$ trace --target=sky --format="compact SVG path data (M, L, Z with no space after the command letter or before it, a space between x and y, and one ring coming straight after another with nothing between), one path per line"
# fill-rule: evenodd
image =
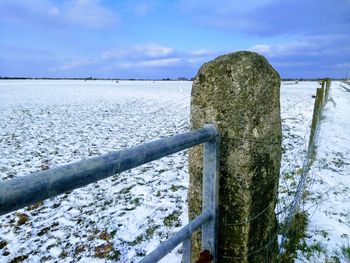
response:
M300 78L345 77L347 67L350 75L350 0L253 0L245 1L223 0L76 0L0 0L0 76L25 77L86 77L111 78L140 78L153 79L187 77L193 78L202 64L224 54L242 50L253 51L265 56L283 78Z

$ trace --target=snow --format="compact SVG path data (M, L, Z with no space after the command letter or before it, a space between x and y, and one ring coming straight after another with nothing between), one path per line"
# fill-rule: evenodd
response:
M191 82L167 81L108 81L0 80L0 180L7 180L33 172L128 147L189 130L189 123ZM25 209L0 217L0 241L5 240L8 244L0 250L0 262L7 262L18 256L28 256L25 262L58 262L136 262L187 223L187 190L188 184L187 151L183 151L125 172L102 181L46 201L36 208ZM345 205L349 200L349 144L347 138L349 127L349 93L345 93L338 82L332 84L331 95L335 104L328 102L325 111L325 117L322 121L317 157L311 172L313 179L311 193L328 193L322 195L326 200L316 205L311 201L303 205L313 213L308 231L319 241L317 229L331 229L327 248L330 252L349 241L344 234L349 234L349 218L350 208ZM283 149L280 194L277 211L288 205L292 199L293 188L298 179L298 170L302 165L307 145L314 101L313 96L318 86L318 82L283 82L281 89L281 111L283 127ZM161 262L181 262L181 244L170 254ZM97 250L102 246L111 246L105 255L98 259ZM20 213L28 214L29 218L25 224L17 224ZM299 260L306 260L305 255L299 254ZM323 211L338 212L337 216ZM283 220L283 212L278 219ZM340 211L348 216L341 216Z
M310 179L309 188L310 195L307 199L304 208L308 211L310 220L308 230L306 242L309 246L319 244L321 248L318 255L300 255L300 262L324 262L333 260L335 262L350 262L350 254L346 255L341 252L343 247L350 248L350 143L349 139L350 123L350 93L345 89L341 87L345 85L339 82L334 82L331 87L330 94L331 100L328 101L324 110L324 115L321 124L320 132L317 144L317 158L313 165L309 174Z
M31 81L0 81L0 109L2 113L0 117L0 179L6 180L40 170L44 167L52 167L132 146L137 144L188 130L189 109L191 82L160 82L144 81L140 82L126 81L54 81L35 80ZM37 262L36 252L46 262L53 262L58 259L66 261L94 259L96 247L102 244L113 244L115 257L108 261L118 258L122 261L137 261L145 254L144 247L148 246L150 251L176 231L187 222L186 196L188 181L186 152L181 152L72 192L44 202L44 205L30 211L23 209L18 212L30 215L27 224L17 226L18 216L14 213L2 217L0 224L0 238L9 244L2 250L10 253L7 257L3 257L5 261L21 255L29 255L27 262ZM44 244L50 237L58 241L53 252L36 243ZM110 236L110 240L103 240L98 237L105 230ZM176 216L165 227L164 220L174 212ZM78 254L76 248L82 245L86 246ZM59 248L64 253L57 256ZM174 250L172 258L179 252Z

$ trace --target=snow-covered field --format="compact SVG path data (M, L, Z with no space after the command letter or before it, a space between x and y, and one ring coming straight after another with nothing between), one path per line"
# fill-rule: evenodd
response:
M308 226L307 237L302 241L308 246L304 253L300 256L300 262L350 262L350 137L350 85L336 82L331 86L330 93L330 99L325 107L318 140L317 145L317 154L316 159L309 173L308 178L307 189L305 201L303 208L308 212L310 221Z
M0 80L0 180L6 180L30 173L132 146L140 143L189 130L189 113L191 82L129 81L88 81ZM10 262L15 259L30 262L136 262L187 223L187 189L188 185L187 150L88 186L0 218L0 262ZM333 191L331 196L327 193L328 202L312 203L315 198L310 198L308 211L315 211L317 219L311 214L310 232L318 241L327 243L317 234L329 217L339 221L336 225L330 222L338 233L327 235L330 240L326 250L332 252L337 246L349 244L350 211L349 200L349 181L338 188L339 183L349 180L349 145L347 138L350 122L346 117L350 109L349 93L343 94L338 82L332 85L334 101L327 104L325 118L322 122L319 151L321 152L312 170L313 177L322 179L313 181L310 190L316 195L326 190L327 185ZM312 96L319 85L315 82L283 82L281 90L281 112L283 120L283 151L279 211L291 201L293 189L298 179L298 172L305 156L314 100ZM162 261L166 262L180 262L181 245ZM347 215L333 215L335 210ZM327 204L325 213L321 208L322 204ZM307 260L305 256L300 256L301 260ZM336 136L335 131L342 133ZM312 238L306 242L312 243Z

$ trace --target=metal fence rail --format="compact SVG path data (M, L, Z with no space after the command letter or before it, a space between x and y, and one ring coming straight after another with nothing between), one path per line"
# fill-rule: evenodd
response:
M165 256L179 244L188 240L190 240L192 233L200 227L206 222L212 219L212 215L211 211L206 211L199 216L184 227L172 237L169 239L139 262L140 263L148 263L157 262ZM190 258L185 258L183 255L183 262L189 262Z
M219 152L219 136L216 126L212 125L206 125L202 128L194 131L181 134L136 146L131 148L103 155L97 157L29 175L0 183L0 215L5 214L35 203L87 185L141 165L166 156L200 144L204 143L204 152L203 191L203 213L200 215L144 259L140 262L154 262L162 258L181 242L184 242L183 249L183 262L190 262L191 241L190 243L191 234L198 228L203 225L202 230L202 250L208 250L216 260L216 240L218 193L218 172L219 164L218 160Z

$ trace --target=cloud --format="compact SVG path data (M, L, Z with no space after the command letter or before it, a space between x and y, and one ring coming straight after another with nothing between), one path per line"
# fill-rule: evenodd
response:
M149 13L152 8L152 5L148 3L144 2L142 3L138 3L134 8L134 14L137 16L144 16Z
M85 58L77 58L67 62L66 62L57 69L60 70L70 70L80 68L89 65L93 64L93 61L91 59Z
M269 45L265 44L260 44L253 46L250 50L264 55L271 58L278 57L301 56L299 57L329 56L333 56L331 55L339 56L343 55L348 56L350 52L350 48L347 44L350 40L350 36L346 35L316 35L318 36L300 37L299 39L286 43Z
M306 53L310 55L318 55L318 51L313 49L314 45L314 43L307 41L302 40L300 41L296 41L291 43L283 44L268 45L264 44L260 44L256 45L249 50L262 54L271 58L280 56L295 55L301 52Z
M115 26L119 25L119 19L117 13L102 5L101 1L97 0L66 0L58 2L50 0L19 0L15 1L4 1L0 2L0 21L13 23L14 22L26 25L34 25L37 27L46 27L50 24L52 28L57 28L66 29L70 26L77 26L89 28L99 28Z
M119 20L117 14L109 9L103 6L100 1L96 0L79 0L75 1L69 1L65 2L62 8L64 15L69 21L86 26L97 28L101 28L107 26L114 26L118 24Z
M55 5L49 1L45 0L39 0L35 1L31 0L27 1L21 0L16 1L0 1L0 21L5 22L18 22L39 24L42 23L47 23L55 19L59 13L59 9Z
M301 37L291 42L271 45L262 43L254 46L249 49L267 57L273 66L280 72L283 77L325 77L325 75L337 77L341 77L342 72L341 68L348 64L350 60L350 47L348 44L350 41L350 35L314 35L316 36Z
M116 66L122 68L130 69L137 68L146 68L163 67L167 67L176 65L181 63L181 59L179 58L164 58L162 59L144 60L140 61L128 62L124 62L116 63Z
M152 68L157 67L159 68L172 66L181 63L182 59L173 48L160 45L156 43L147 43L143 44L138 44L111 50L106 51L102 53L101 57L107 61L111 61L118 67L131 69L132 68Z
M212 51L207 49L198 49L196 50L195 50L187 52L188 55L196 57L205 57L212 56L216 53Z
M174 50L173 48L165 47L162 46L157 44L147 44L145 45L137 45L133 46L133 48L137 53L141 53L147 55L145 56L154 57L161 57L168 56L174 52Z
M242 14L246 14L252 11L271 4L278 1L276 0L252 0L243 2L241 1L217 0L219 1L205 0L183 0L180 5L182 9L191 12L198 10L206 13L210 12L217 15L226 15L234 13Z
M84 77L88 76L107 77L136 78L144 78L193 77L200 65L218 55L217 53L207 49L198 49L187 51L178 50L172 47L162 45L158 43L144 43L110 49L103 52L98 56L94 54L82 54L81 56L64 54L64 57L59 53L44 49L18 47L12 46L0 45L0 56L3 62L0 66L0 76L17 76L16 70L20 69L20 75L47 77Z
M154 43L146 43L148 44L131 45L133 46L109 50L107 51L102 54L102 58L107 59L114 59L126 57L131 58L145 57L148 58L157 58L166 57L171 55L174 53L174 49L169 47L167 47Z
M207 49L200 49L189 51L183 51L175 50L174 48L165 46L155 43L147 43L145 44L141 44L133 45L116 49L108 50L102 53L101 58L105 60L106 62L119 68L129 69L148 68L170 68L176 66L180 66L185 68L192 67L199 67L204 62L213 58L217 53Z
M341 69L345 69L350 70L350 62L348 63L341 63L332 65L333 68ZM350 75L350 71L349 70L348 75Z
M157 67L170 66L178 64L181 60L180 58L166 58L162 59L158 59L145 61L142 61L138 64L143 67L145 66L148 67Z
M346 0L332 1L324 0L320 0L316 2L312 0L305 0L302 2L295 0L286 0L282 1L274 0L268 0L236 1L224 0L212 1L206 0L202 1L198 0L183 0L181 3L181 9L184 14L191 16L193 22L200 25L221 29L225 31L264 36L300 34L315 34L338 33L344 33L348 31L350 27L350 18L348 10L350 10L350 1Z

